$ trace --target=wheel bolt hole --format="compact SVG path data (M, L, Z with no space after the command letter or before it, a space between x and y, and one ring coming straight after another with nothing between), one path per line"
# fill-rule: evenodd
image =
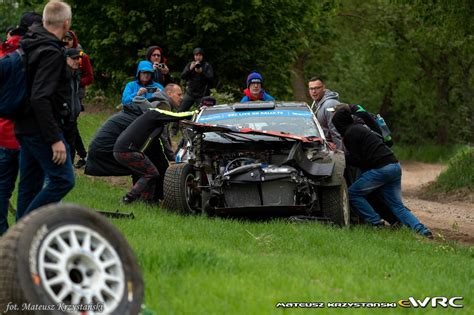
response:
M92 277L94 273L94 270L92 269L88 269L86 272L86 276L88 277Z
M71 269L70 273L69 271L69 276L72 282L78 284L80 284L83 280L83 276L81 272L77 269Z

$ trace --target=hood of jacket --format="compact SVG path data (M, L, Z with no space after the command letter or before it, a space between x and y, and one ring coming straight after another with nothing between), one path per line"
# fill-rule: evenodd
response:
M20 46L27 52L32 50L42 45L50 43L51 44L58 47L64 47L65 43L58 39L55 35L51 33L47 30L41 25L34 25L29 28L28 32L24 36L20 41Z
M76 35L74 31L70 30L69 29L68 34L70 34L71 35L73 39L73 43L72 48L78 48L78 40Z
M318 104L322 104L326 101L330 99L340 100L339 99L339 94L330 90L326 89L325 92L325 93L322 98L318 103Z
M153 97L148 100L152 103L152 107L155 107L160 109L172 111L172 104L171 100L167 94L162 91L158 91L153 94Z
M145 60L139 62L136 73L136 80L139 81L139 73L142 72L149 72L153 74L154 72L153 66L151 62L147 60Z
M335 127L339 133L339 134L343 136L347 130L354 122L351 112L346 108L341 108L337 110L332 118L332 122Z

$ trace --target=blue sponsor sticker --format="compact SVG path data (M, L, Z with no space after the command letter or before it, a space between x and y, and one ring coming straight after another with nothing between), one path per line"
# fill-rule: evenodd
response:
M296 110L260 110L258 111L243 111L233 112L219 113L207 115L199 117L197 122L204 123L215 121L221 121L230 119L234 119L244 117L312 117L312 113L308 111Z

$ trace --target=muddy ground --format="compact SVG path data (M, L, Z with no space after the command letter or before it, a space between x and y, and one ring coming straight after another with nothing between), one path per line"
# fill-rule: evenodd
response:
M429 196L425 193L426 187L430 182L434 181L444 168L446 166L439 164L429 164L414 162L402 162L402 190L405 203L420 220L423 223L432 229L438 239L454 240L466 244L474 245L474 203L471 198L464 196L458 198L455 196Z

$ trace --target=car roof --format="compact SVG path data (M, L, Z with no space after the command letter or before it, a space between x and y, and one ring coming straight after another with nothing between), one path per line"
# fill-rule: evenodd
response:
M306 102L299 102L283 101L275 102L256 102L236 103L224 104L216 105L208 107L203 107L202 112L210 113L213 112L222 112L244 110L258 110L285 109L310 110Z

